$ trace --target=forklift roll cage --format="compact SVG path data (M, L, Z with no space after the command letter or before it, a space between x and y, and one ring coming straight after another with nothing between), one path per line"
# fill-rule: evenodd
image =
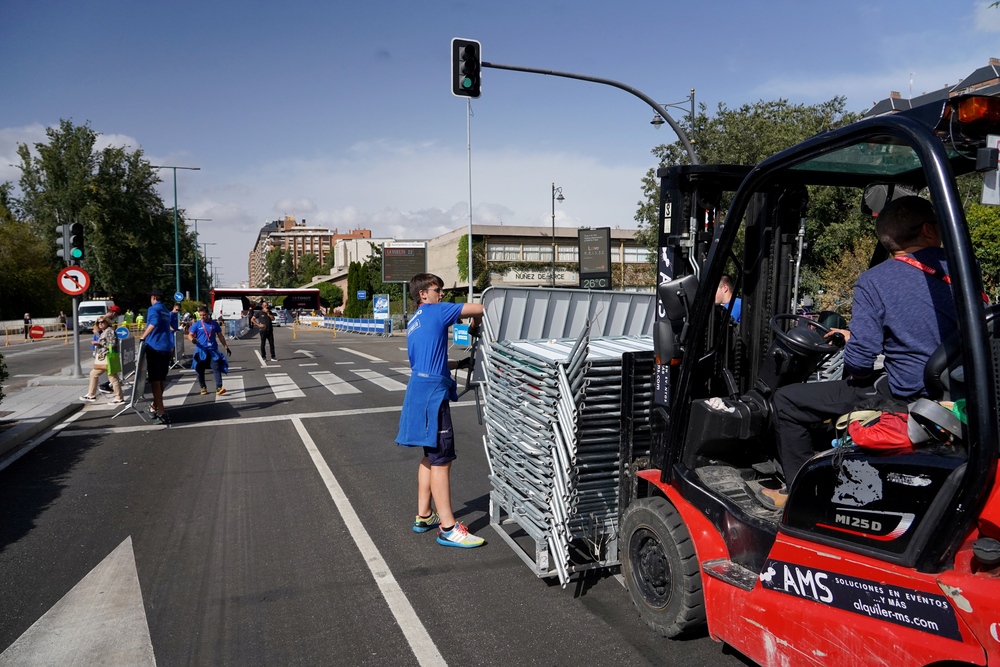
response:
M705 371L718 361L721 327L714 301L715 289L730 262L737 267L737 286L744 289L742 337L749 342L750 377L755 376L772 336L766 325L771 316L789 311L788 284L757 290L772 275L761 275L756 263L769 249L762 243L782 233L781 222L803 214L805 185L822 185L864 188L874 183L903 185L927 190L936 211L947 257L961 334L968 403L967 466L944 514L951 520L937 522L912 564L919 571L932 572L947 567L984 505L996 475L998 448L997 384L981 296L983 288L954 177L975 170L975 150L982 145L983 121L964 126L956 120L964 96L893 115L871 118L819 135L773 156L754 167L727 165L686 165L660 168L659 275L661 286L656 340L659 384L654 411L655 428L650 465L660 471L659 483L670 485L717 523L736 510L700 486L683 459L693 400L718 394L720 379ZM664 284L675 285L679 278L694 275L698 285L683 318L669 317L662 299ZM746 268L732 250L745 217L760 239L747 232ZM725 220L737 224L720 224L714 217L723 192L735 192ZM769 528L751 519L750 523L757 549L766 552ZM729 395L750 388L745 377L743 388L728 380ZM1000 128L1000 120L992 116L990 129ZM746 273L752 283L740 285Z

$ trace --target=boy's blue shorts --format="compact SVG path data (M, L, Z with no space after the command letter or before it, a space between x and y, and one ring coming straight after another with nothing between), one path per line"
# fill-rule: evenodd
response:
M423 447L424 453L428 458L431 466L443 466L456 459L453 428L449 400L444 400L441 404L438 415L438 427L437 448Z

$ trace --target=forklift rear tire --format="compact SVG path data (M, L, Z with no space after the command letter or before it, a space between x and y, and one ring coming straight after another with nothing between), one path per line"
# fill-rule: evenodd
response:
M627 509L622 521L622 535L624 543L622 554L622 573L634 604L646 623L665 637L673 637L688 633L704 626L706 619L701 577L693 542L676 509L664 497L638 499Z

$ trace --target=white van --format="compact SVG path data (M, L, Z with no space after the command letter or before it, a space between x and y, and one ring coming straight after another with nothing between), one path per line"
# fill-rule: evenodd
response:
M78 333L87 333L91 332L98 318L106 314L115 303L111 300L94 300L92 301L83 301L78 307L78 320L79 324Z
M241 299L216 299L213 305L212 317L216 320L221 316L227 321L238 320L242 317L243 311L243 303Z

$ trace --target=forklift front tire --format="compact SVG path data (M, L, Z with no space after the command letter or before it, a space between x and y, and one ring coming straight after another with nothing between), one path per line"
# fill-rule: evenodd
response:
M673 637L691 632L704 626L706 620L704 600L699 568L693 542L676 509L663 497L653 497L635 501L626 511L622 524L624 547L622 554L622 573L634 604L646 623L665 637Z

